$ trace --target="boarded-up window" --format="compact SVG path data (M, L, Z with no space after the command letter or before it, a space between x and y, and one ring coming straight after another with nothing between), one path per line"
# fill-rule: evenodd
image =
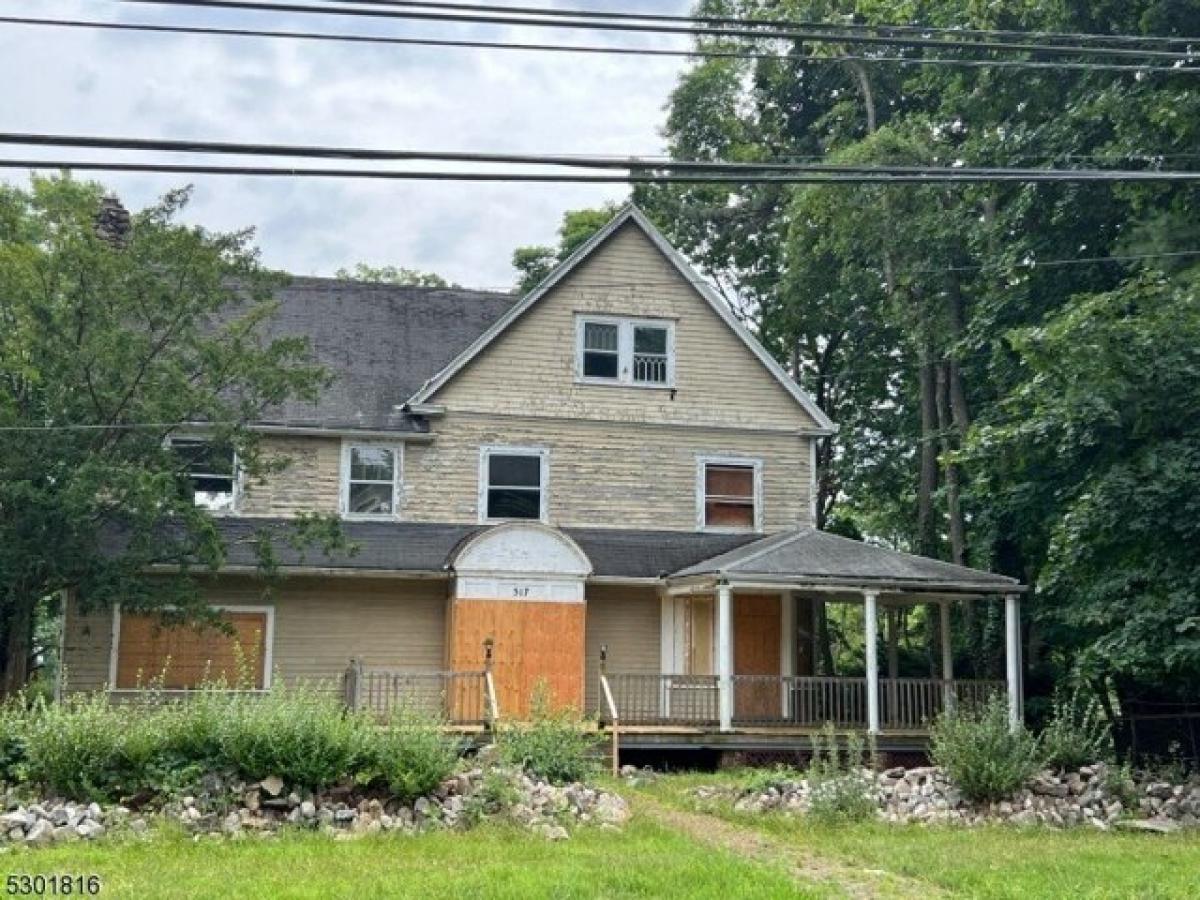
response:
M704 470L704 527L721 528L752 529L756 527L755 490L755 470L753 465L718 464L707 463Z
M685 675L710 676L715 673L714 648L714 603L712 597L691 597L686 599L685 614Z
M158 686L170 690L194 688L206 682L224 681L230 688L263 688L265 684L266 662L267 612L229 611L221 614L233 631L193 625L167 625L156 615L122 614L120 620L116 684L118 689Z

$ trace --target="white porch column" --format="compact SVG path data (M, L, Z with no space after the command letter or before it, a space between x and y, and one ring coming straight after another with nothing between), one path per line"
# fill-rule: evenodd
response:
M951 622L949 602L944 600L939 604L942 677L944 684L944 710L949 711L954 708L956 697L955 692L951 632Z
M868 728L869 733L876 734L880 731L879 687L879 678L877 652L877 591L863 591L865 628L864 633L866 665Z
M717 591L717 664L720 731L728 731L732 729L734 698L732 678L733 673L732 590L728 584L719 584Z
M792 592L786 590L781 596L780 630L781 634L781 676L786 679L793 677L796 672L797 629L796 624L796 598ZM790 716L793 684L790 680L785 680L781 689L781 714L786 720Z
M1005 596L1006 672L1006 682L1010 723L1015 727L1022 721L1021 684L1021 643L1019 594L1009 594Z

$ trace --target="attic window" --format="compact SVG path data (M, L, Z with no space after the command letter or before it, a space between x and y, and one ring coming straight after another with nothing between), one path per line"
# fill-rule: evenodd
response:
M702 530L717 531L760 531L762 522L761 498L762 494L762 478L761 461L752 459L703 457L698 461L697 484L698 525Z
M577 380L584 383L628 385L650 387L674 387L674 323L668 321L586 316L578 319L577 356Z

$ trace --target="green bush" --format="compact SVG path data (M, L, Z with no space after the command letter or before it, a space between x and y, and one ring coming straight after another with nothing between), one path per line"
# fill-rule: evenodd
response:
M1022 724L1011 727L1006 698L997 694L980 706L962 709L941 716L935 721L931 736L931 755L935 763L944 769L952 781L968 799L978 802L996 801L1010 797L1028 781L1044 763L1038 741Z
M386 782L390 791L404 800L410 800L433 791L454 771L459 755L460 745L457 739L442 732L435 720L409 713L398 716L374 734L367 744L360 765L359 779L363 781L381 780Z
M259 779L274 775L289 783L317 789L356 774L363 763L372 764L378 756L372 748L379 739L375 725L366 716L346 712L334 697L307 687L279 687L264 695L231 695L215 724L220 759L250 779Z
M812 756L808 773L809 791L809 815L821 822L832 823L865 821L873 816L877 809L876 787L872 776L864 767L869 761L873 769L874 747L868 757L862 737L856 733L847 736L844 754L839 747L839 739L833 726L829 723L823 731L812 736Z
M598 741L597 735L578 714L570 710L553 711L545 687L540 685L534 694L531 705L531 717L528 723L504 725L498 730L496 744L502 760L556 784L586 780L595 770L595 753Z
M25 779L26 763L26 747L28 722L33 712L33 708L24 697L17 697L0 703L0 783L16 783Z
M59 704L42 704L28 716L25 722L25 747L27 771L29 778L67 796L85 798L107 798L124 791L136 790L140 776L138 768L144 761L146 750L145 730L138 716L126 708L111 704L103 694L73 696Z
M1099 703L1093 698L1083 701L1077 689L1068 695L1056 692L1052 702L1051 716L1041 735L1041 745L1046 764L1068 770L1103 761L1111 761L1113 757L1113 743L1111 733Z

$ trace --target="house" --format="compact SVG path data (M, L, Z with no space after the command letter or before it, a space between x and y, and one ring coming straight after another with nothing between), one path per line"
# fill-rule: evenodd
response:
M204 677L247 668L255 689L269 690L276 679L312 681L343 693L349 703L382 711L419 699L464 727L527 712L534 688L543 684L555 701L619 720L626 744L756 746L787 741L828 721L900 740L925 734L930 717L949 702L1007 689L1013 717L1020 713L1017 583L1011 579L848 540L814 530L814 445L835 427L641 213L629 206L526 296L298 278L281 292L276 331L307 336L337 380L315 405L293 404L259 426L270 449L291 459L289 468L262 484L249 484L198 436L179 438L179 451L188 454L197 500L214 508L231 547L227 565L208 593L236 634L166 627L146 616L67 609L62 652L70 689L135 693L157 672L167 689L185 691ZM958 682L944 653L942 678L881 678L875 649L880 609L906 604L950 605L968 598L993 598L1007 604L1007 682ZM262 527L286 532L290 518L303 511L338 512L357 553L332 556L281 549L286 581L265 601L248 544ZM866 679L814 676L813 613L824 603L859 603L865 608Z

